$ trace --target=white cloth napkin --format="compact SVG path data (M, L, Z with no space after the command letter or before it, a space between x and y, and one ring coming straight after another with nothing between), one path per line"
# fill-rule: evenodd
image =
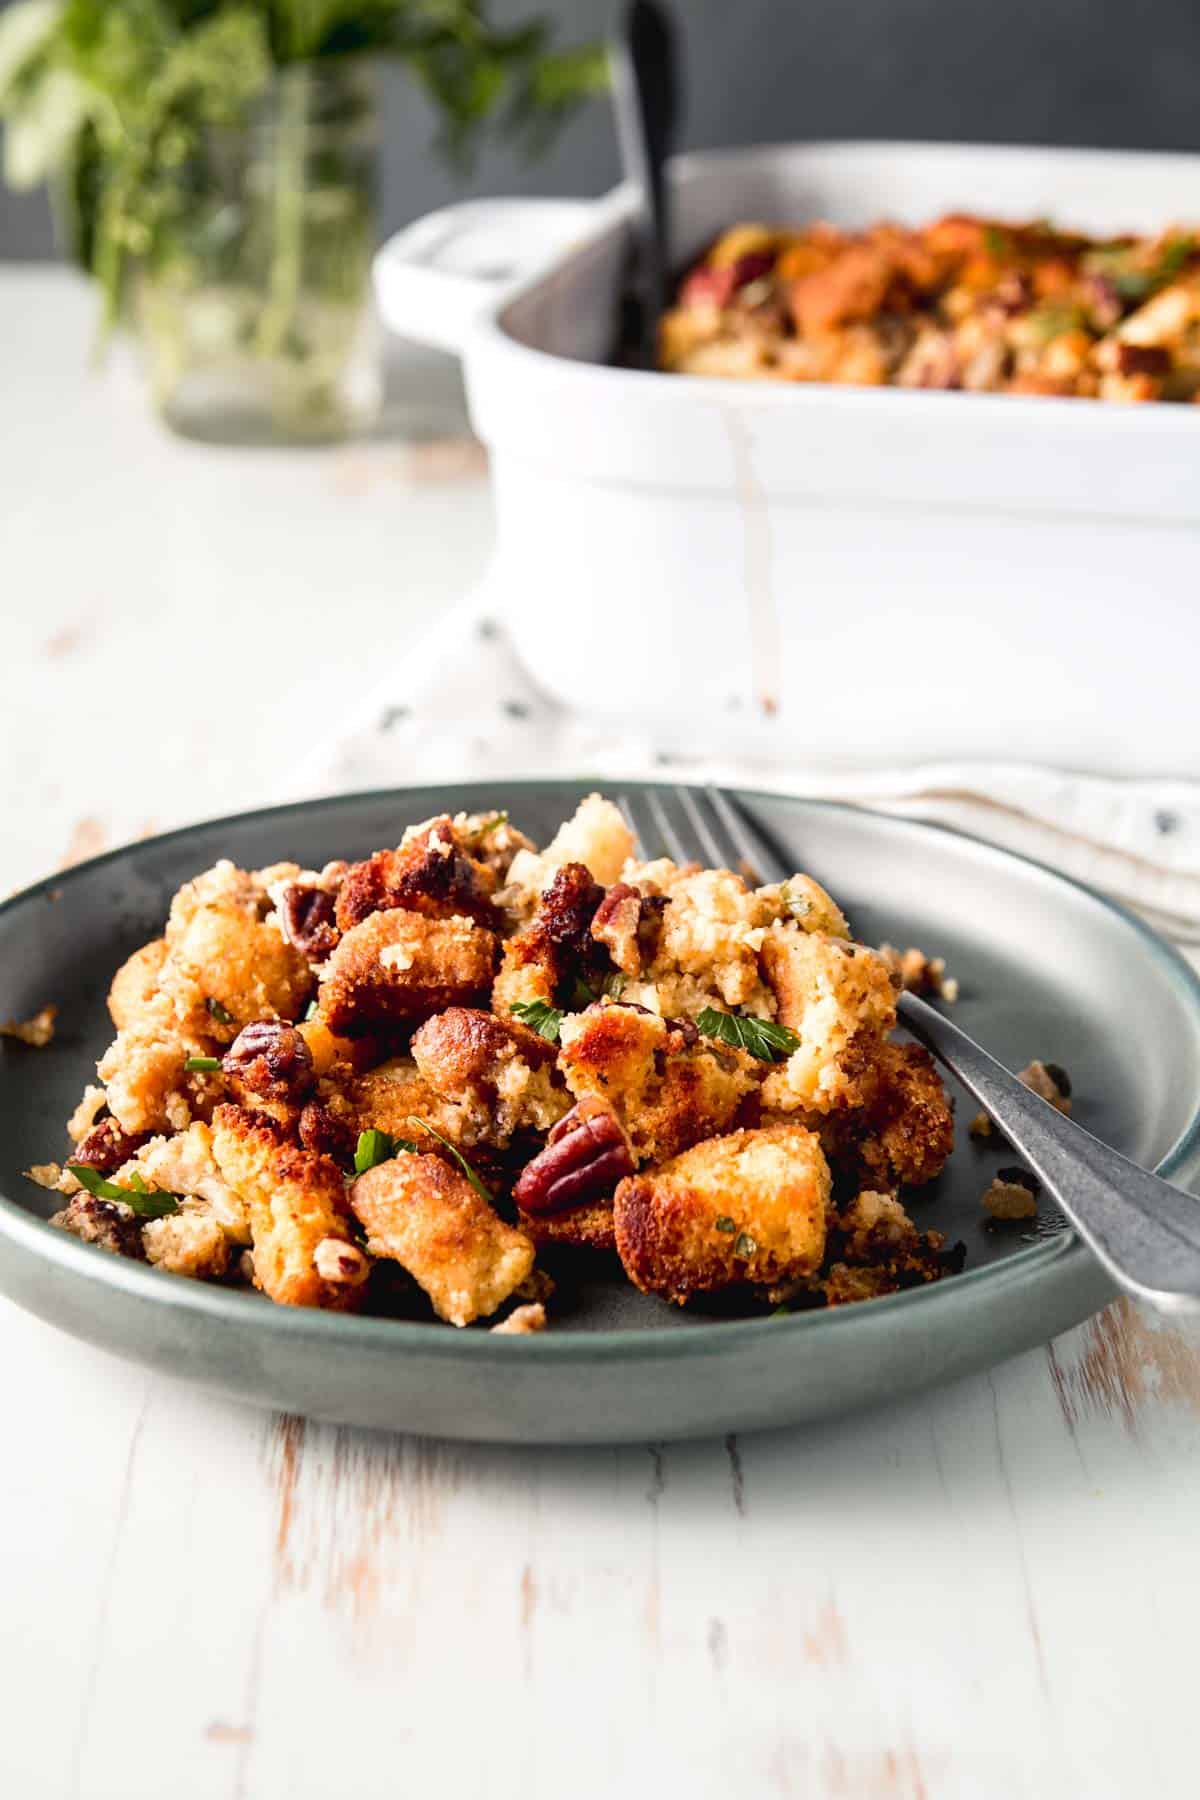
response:
M556 774L587 777L611 786L623 776L729 783L852 802L875 809L936 821L1049 863L1132 904L1167 935L1200 943L1200 782L1164 779L1115 780L1013 763L936 763L852 773L824 771L783 761L713 759L663 751L649 728L625 731L581 718L541 693L520 664L500 623L474 597L452 612L369 692L352 718L297 773L298 792L317 794L419 782Z

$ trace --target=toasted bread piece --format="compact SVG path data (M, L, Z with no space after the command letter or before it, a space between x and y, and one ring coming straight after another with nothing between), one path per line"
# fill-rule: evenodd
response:
M831 1185L829 1168L816 1135L800 1125L777 1126L739 1131L698 1144L659 1168L629 1177L618 1186L614 1204L617 1249L630 1280L642 1290L682 1304L691 1295L741 1283L772 1287L811 1276L819 1269L824 1250L827 1208Z
M518 1210L518 1225L539 1250L544 1246L567 1246L594 1251L612 1252L616 1247L613 1199L605 1198L560 1211L534 1214Z
M462 1103L473 1115L486 1114L486 1126L477 1134L499 1148L507 1144L516 1130L549 1131L571 1106L570 1096L555 1080L553 1046L523 1025L476 1009L454 1007L432 1017L414 1034L411 1051L421 1075L442 1098Z
M145 1012L157 994L167 948L165 938L158 938L145 945L126 960L113 979L108 998L109 1012L118 1031L128 1028Z
M380 1029L414 1025L450 1006L477 1004L489 995L498 947L494 934L461 915L442 920L404 909L375 912L344 935L325 966L320 993L320 1016L333 1033L351 1038Z
M398 849L385 849L350 867L341 883L336 902L336 920L343 933L376 912L402 908L434 918L468 917L485 926L494 927L498 916L491 900L497 881L492 869L471 855L461 825L443 814L407 831Z
M534 1246L525 1234L505 1224L458 1170L436 1155L404 1153L367 1171L352 1184L350 1204L366 1231L370 1254L399 1262L427 1294L439 1317L459 1327L492 1314L526 1279L534 1266Z
M606 1001L564 1019L560 1032L560 1069L577 1100L592 1095L606 1099L615 1110L639 1162L664 1161L697 1142L717 1135L731 1126L741 1104L759 1085L764 1067L747 1054L698 1037L694 1029L617 1002Z
M843 1060L860 1099L855 1109L830 1115L834 1146L833 1157L839 1170L875 1187L920 1186L936 1178L954 1149L953 1107L931 1056L923 1047L864 1038L853 1043Z
M292 1145L277 1125L240 1107L226 1104L216 1108L212 1129L213 1154L222 1177L247 1206L252 1234L255 1284L277 1303L337 1310L353 1309L361 1297L361 1286L324 1279L316 1266L319 1251L330 1240L347 1246L360 1261L347 1208L345 1178L330 1157Z
M782 1067L771 1073L764 1088L764 1107L776 1112L827 1111L837 1106L856 1103L855 1072L844 1056L852 1042L881 1042L895 1023L895 989L887 962L877 951L824 933L804 931L795 925L778 923L766 931L761 959L778 1004L778 1021L799 1035L800 1046Z

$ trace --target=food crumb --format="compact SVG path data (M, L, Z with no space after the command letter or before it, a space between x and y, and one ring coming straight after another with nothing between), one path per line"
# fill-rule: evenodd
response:
M506 1318L490 1328L492 1334L507 1335L525 1335L546 1330L547 1318L545 1307L539 1302L519 1306Z
M1035 1174L1018 1167L1009 1167L998 1171L982 1197L982 1204L994 1219L1004 1221L1024 1220L1036 1217L1041 1184Z
M60 1164L52 1162L40 1165L34 1165L25 1171L26 1178L43 1188L52 1191L67 1191L61 1187L64 1171Z
M1034 1059L1017 1073L1017 1079L1029 1090L1045 1100L1064 1116L1070 1116L1072 1108L1072 1082L1067 1072L1060 1064ZM973 1116L968 1126L968 1134L979 1141L1001 1136L988 1114L981 1110Z
M945 959L940 957L929 958L921 949L909 946L904 952L887 942L879 946L879 951L899 985L905 991L923 996L931 996L952 1004L959 998L959 982L946 974Z
M25 1021L8 1020L0 1024L0 1035L19 1041L31 1047L42 1048L50 1044L55 1034L55 1023L58 1007L49 1003Z

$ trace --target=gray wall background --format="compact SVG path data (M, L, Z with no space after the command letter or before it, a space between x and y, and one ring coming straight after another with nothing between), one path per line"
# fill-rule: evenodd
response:
M1200 3L1196 0L911 0L675 0L686 35L687 110L683 142L691 147L823 136L914 137L1182 149L1200 148ZM569 127L548 159L533 168L500 145L488 151L468 181L457 179L431 155L432 120L422 99L398 71L385 79L384 227L390 229L454 197L499 193L595 194L612 184L617 162L606 104L598 101ZM46 257L55 254L49 216L43 196L11 196L0 185L0 258ZM499 0L494 12L502 19L545 10L557 16L566 40L601 34L609 14L608 0Z

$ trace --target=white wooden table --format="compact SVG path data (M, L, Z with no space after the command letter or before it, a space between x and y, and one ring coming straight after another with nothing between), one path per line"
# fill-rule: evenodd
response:
M472 1448L342 1431L247 1411L93 1352L0 1302L0 1795L5 1800L339 1800L343 1797L813 1796L813 1800L1182 1796L1200 1791L1193 1698L1200 1546L1200 1332L1168 1328L1122 1304L1063 1340L971 1381L840 1427L691 1445L564 1453ZM171 443L151 424L131 373L92 383L82 370L90 301L62 274L8 271L0 281L0 450L3 791L0 890L134 835L271 798L314 731L477 575L490 538L487 490L469 455L386 444L324 454L225 453ZM459 417L454 372L423 362L417 389Z

